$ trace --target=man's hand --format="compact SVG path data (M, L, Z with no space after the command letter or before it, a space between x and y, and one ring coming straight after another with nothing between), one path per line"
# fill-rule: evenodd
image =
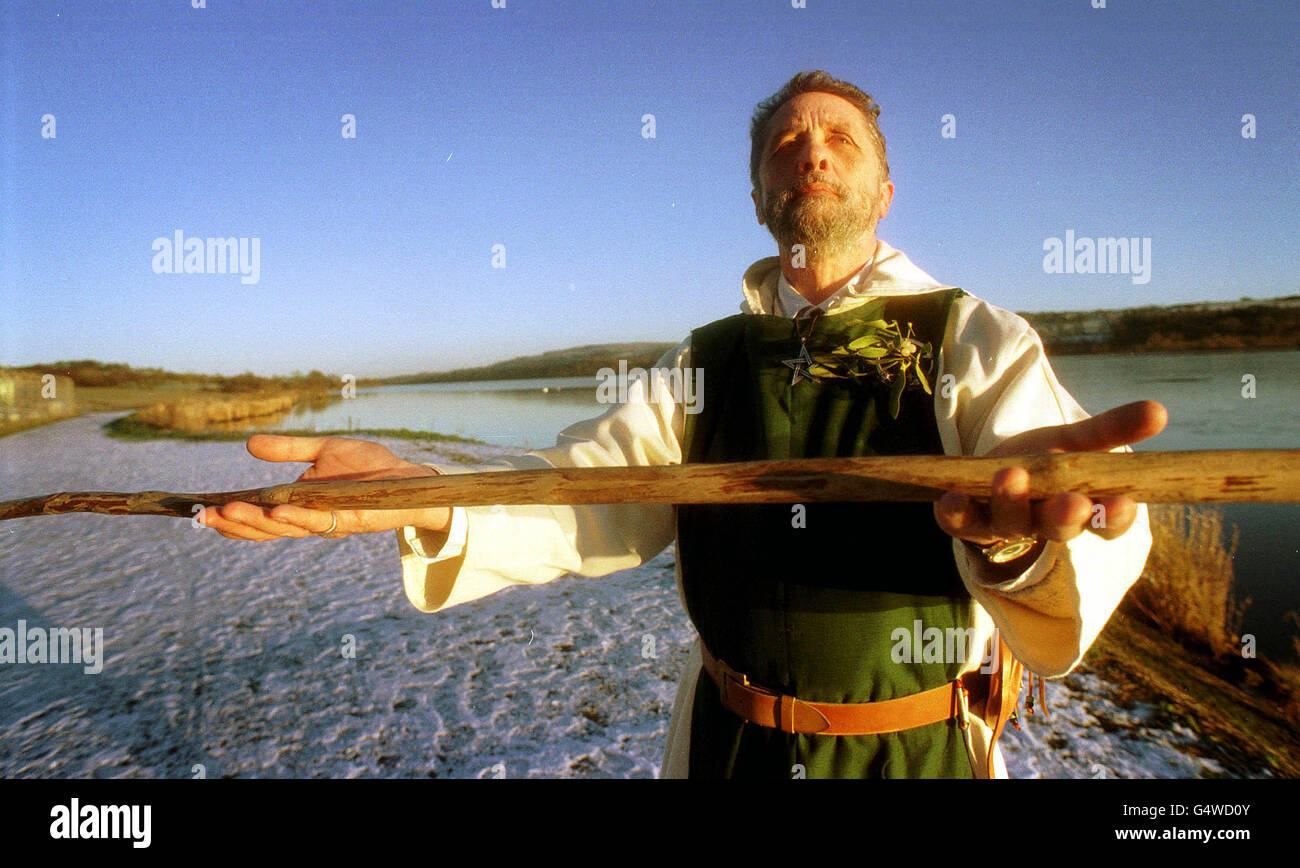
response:
M1011 537L1037 535L1042 539L1065 542L1088 530L1106 539L1117 538L1129 529L1137 516L1137 503L1128 497L1103 497L1095 501L1077 492L1062 492L1032 503L1027 496L1030 475L1024 468L1006 467L993 475L988 504L978 502L962 493L949 491L934 503L934 515L940 527L951 536L984 546ZM1167 410L1155 401L1141 401L1121 406L1077 423L1033 429L1007 439L987 454L993 456L1110 450L1155 436L1166 426ZM1094 503L1103 506L1105 519L1100 528L1092 525ZM1007 565L1032 559L1023 557Z
M382 445L367 441L336 437L294 437L274 435L254 435L248 440L247 449L254 457L273 462L313 462L297 481L395 479L438 475L434 469L402 460ZM330 512L283 504L269 509L235 501L221 507L209 506L203 512L204 523L231 539L263 541L287 537L297 538L321 534L329 529L333 520ZM450 508L385 510L336 510L337 524L329 538L358 533L378 532L413 526L439 531L445 529L450 520Z

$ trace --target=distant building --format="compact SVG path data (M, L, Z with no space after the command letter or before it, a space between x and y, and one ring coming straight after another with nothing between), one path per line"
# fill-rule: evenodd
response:
M1114 338L1114 330L1110 319L1104 312L1064 312L1066 313L1027 314L1026 317L1036 329L1046 344L1060 346L1087 344L1103 344Z

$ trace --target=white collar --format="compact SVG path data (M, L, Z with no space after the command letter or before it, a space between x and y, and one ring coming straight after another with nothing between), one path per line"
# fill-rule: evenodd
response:
M947 288L911 262L906 255L881 240L878 244L876 256L843 287L818 305L829 315L853 309L873 297L927 293ZM742 279L743 301L740 308L743 313L764 314L792 317L809 303L788 282L781 272L779 257L768 257L751 265Z

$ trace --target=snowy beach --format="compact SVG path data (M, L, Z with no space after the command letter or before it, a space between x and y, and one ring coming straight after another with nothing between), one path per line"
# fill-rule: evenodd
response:
M600 578L566 577L545 585L520 587L430 616L413 609L403 595L394 534L243 544L176 518L75 515L17 519L0 525L0 628L103 628L102 672L90 674L79 664L0 663L0 775L7 777L657 777L676 687L694 636L676 593L672 547L642 566ZM290 481L303 465L274 466L251 458L239 442L115 441L99 429L117 414L93 414L0 438L0 500L64 490L222 491ZM1035 715L1002 742L1011 776L1089 778L1218 776L1224 769L1183 751L1195 734L1158 725L1153 709L1112 702L1113 688L1094 674L1076 674L1048 685L1050 719ZM410 461L472 463L520 449L375 438Z

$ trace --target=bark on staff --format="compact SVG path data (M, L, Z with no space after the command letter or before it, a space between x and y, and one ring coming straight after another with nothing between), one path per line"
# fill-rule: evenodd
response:
M977 497L987 493L988 479L1000 468L1016 465L1031 472L1031 499L1071 490L1093 497L1125 495L1146 503L1300 502L1300 450L1206 450L1181 452L1071 453L990 458L935 456L905 456L762 461L722 464L699 464L506 471L391 480L300 482L239 491L206 493L134 492L63 492L0 503L0 520L71 512L192 517L197 506L244 502L267 507L289 504L318 509L382 509L509 504L718 503L893 501L931 501L951 489Z

